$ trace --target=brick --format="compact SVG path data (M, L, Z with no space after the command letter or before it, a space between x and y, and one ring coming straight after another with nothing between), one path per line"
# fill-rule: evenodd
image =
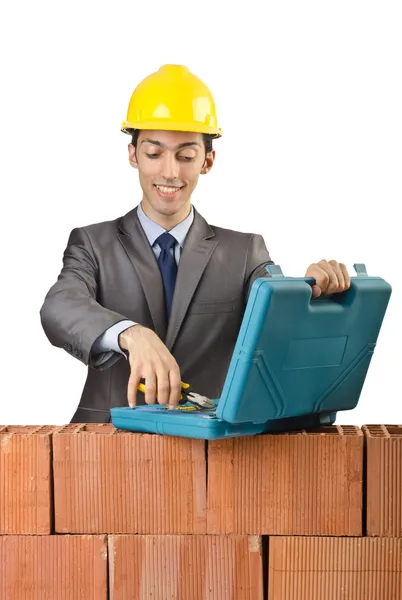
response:
M366 440L366 463L367 467L366 490L366 500L367 504L366 511L367 516L366 527L368 536L379 536L402 537L402 425L366 425L362 427Z
M0 536L0 599L5 600L75 600L79 599L92 600L107 600L107 543L106 536L16 536Z
M50 534L52 525L51 454L51 434L57 428L50 426L0 426L0 534Z
M400 600L402 596L402 539L381 538L273 537L269 541L268 599L280 600Z
M110 600L143 600L147 599L158 600L263 600L263 576L261 542L260 536L207 536L203 535L181 536L127 536L109 536Z
M76 424L63 427L53 435L54 462L55 528L58 533L115 533L178 534L206 533L206 467L205 444L204 440L133 433L117 429L111 424Z
M312 430L288 433L241 437L210 442L208 446L208 465L207 532L213 534L222 533L284 535L362 535L363 433L357 426L328 426Z

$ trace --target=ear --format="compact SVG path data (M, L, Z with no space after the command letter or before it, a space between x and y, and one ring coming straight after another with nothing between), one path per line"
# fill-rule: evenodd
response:
M206 174L211 170L215 160L215 149L207 154L201 171L201 174Z
M132 167L138 169L138 164L136 155L136 151L134 147L130 142L128 145L129 162Z

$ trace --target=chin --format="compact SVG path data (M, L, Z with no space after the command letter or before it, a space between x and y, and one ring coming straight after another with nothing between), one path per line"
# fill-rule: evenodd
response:
M159 206L155 208L155 212L156 212L165 216L173 216L177 213L179 209L177 208L166 206Z
M172 216L182 210L184 206L188 203L188 199L177 201L170 202L168 201L162 201L159 199L153 206L153 208L155 211L167 216Z

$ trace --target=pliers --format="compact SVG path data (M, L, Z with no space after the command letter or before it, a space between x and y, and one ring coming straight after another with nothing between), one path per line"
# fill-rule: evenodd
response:
M189 403L200 409L206 410L210 410L216 407L212 400L205 396L198 394L192 390L190 384L185 383L181 381L181 393L180 400L183 401L184 396L184 401ZM138 385L137 389L145 394L145 380L143 377ZM180 402L181 405L184 402Z

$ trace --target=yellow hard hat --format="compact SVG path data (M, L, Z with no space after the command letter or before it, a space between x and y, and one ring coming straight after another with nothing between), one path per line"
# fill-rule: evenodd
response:
M160 130L196 132L212 135L216 138L221 137L222 133L218 127L214 97L206 85L185 66L167 64L141 81L132 94L127 113L127 120L123 122L121 130L125 133L130 133L130 129Z

